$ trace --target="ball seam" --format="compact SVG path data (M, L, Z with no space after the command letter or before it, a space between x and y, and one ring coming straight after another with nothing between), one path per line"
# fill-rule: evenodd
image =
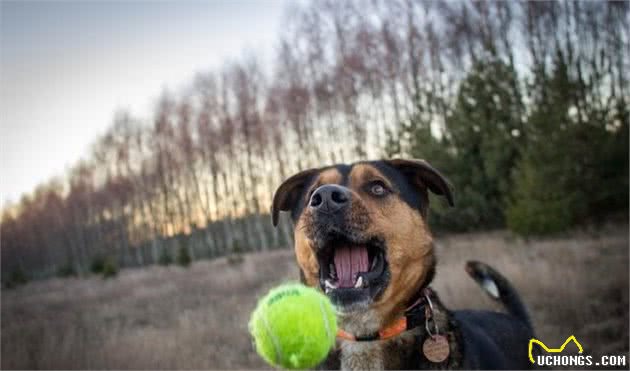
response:
M275 337L267 320L266 316L263 315L262 318L263 324L268 335L272 342L276 354L276 358L274 363L279 364L281 364L282 360L282 351L279 343L277 338Z

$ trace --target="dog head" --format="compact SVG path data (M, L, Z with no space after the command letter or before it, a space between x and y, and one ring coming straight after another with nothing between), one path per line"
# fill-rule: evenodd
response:
M414 294L432 278L435 263L431 237L426 220L429 200L428 191L444 196L453 205L451 190L445 178L424 160L391 160L364 162L306 170L287 179L277 190L273 198L272 211L273 224L277 226L279 211L290 211L294 226L295 253L304 283L324 291L342 313L358 313L370 311L381 322L386 323L401 312Z

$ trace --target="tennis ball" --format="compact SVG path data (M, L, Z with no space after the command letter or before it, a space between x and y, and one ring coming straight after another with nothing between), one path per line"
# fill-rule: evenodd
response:
M274 366L292 369L312 368L324 360L335 342L337 328L335 311L331 303L326 296L314 289L297 283L289 283L274 288L259 301L250 319L249 328L255 343L256 350L265 361Z

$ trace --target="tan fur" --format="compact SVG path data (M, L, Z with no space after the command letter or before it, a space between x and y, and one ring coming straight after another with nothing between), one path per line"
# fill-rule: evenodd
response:
M315 187L325 184L338 184L341 180L341 175L337 169L333 168L329 168L329 169L324 170L320 173L318 178L315 182Z
M378 300L365 310L339 314L339 324L341 328L358 336L371 334L388 325L403 314L410 299L420 288L434 262L432 238L425 221L420 213L395 196L378 199L368 195L364 185L375 180L380 180L390 188L394 187L379 170L368 164L356 164L349 175L348 187L352 193L352 208L348 216L350 223L360 229L367 235L380 236L387 244L386 256L391 274L390 283ZM381 342L355 342L341 341L340 348L341 368L347 370L370 369L382 369L387 364L395 367L397 360L388 360L384 359L386 347L395 343L409 341L408 336ZM311 242L306 235L305 230L312 216L306 208L295 226L295 248L298 264L302 270L307 284L319 288L319 265ZM323 170L306 194L324 184L340 184L342 175L335 169Z
M304 274L307 285L315 287L319 287L318 281L319 271L319 264L317 260L311 243L305 234L305 220L308 220L311 212L307 209L297 223L294 229L295 250L297 262ZM312 187L305 193L308 195L312 189L315 189L321 185L326 184L332 184L340 182L342 176L336 169L332 168L321 172L313 183ZM305 203L307 200L303 200Z
M366 233L370 235L378 235L383 237L387 245L387 258L391 275L390 283L380 299L371 307L378 312L382 327L388 325L402 314L411 296L418 291L434 259L433 252L432 238L424 220L418 212L396 197L389 197L385 199L376 199L364 194L361 186L369 181L376 180L387 182L386 178L375 168L366 164L359 164L354 167L350 175L350 188L354 190L362 190L356 193L370 213L370 223Z
M379 326L386 326L402 314L410 297L419 290L429 268L433 263L432 239L425 222L420 214L396 197L389 197L385 199L376 199L366 194L363 185L370 181L379 180L392 187L385 176L372 166L367 164L356 164L349 175L349 188L353 194L353 208L349 216L355 223L365 225L365 232L370 235L379 235L387 242L387 258L391 274L390 284L378 301L371 305L376 312L375 320ZM297 260L309 285L318 286L318 274L319 266L310 242L305 235L304 226L310 218L310 212L306 209L295 227L295 247ZM342 175L335 169L331 168L321 172L311 189L326 184L339 184ZM363 223L368 216L370 223Z
M319 273L319 265L310 242L304 233L304 226L303 219L300 219L295 227L294 234L296 259L304 274L307 285L319 288L318 279Z

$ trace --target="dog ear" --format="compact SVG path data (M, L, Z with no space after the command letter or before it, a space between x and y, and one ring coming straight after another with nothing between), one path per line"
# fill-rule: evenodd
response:
M441 196L445 196L450 206L454 206L454 204L451 187L447 179L434 168L424 160L418 159L409 160L401 159L393 159L384 161L400 171L409 179L412 184L425 188L427 188L435 194Z
M289 211L294 207L308 180L320 170L317 169L308 169L292 176L286 180L279 186L274 195L271 209L273 227L277 226L280 211Z

